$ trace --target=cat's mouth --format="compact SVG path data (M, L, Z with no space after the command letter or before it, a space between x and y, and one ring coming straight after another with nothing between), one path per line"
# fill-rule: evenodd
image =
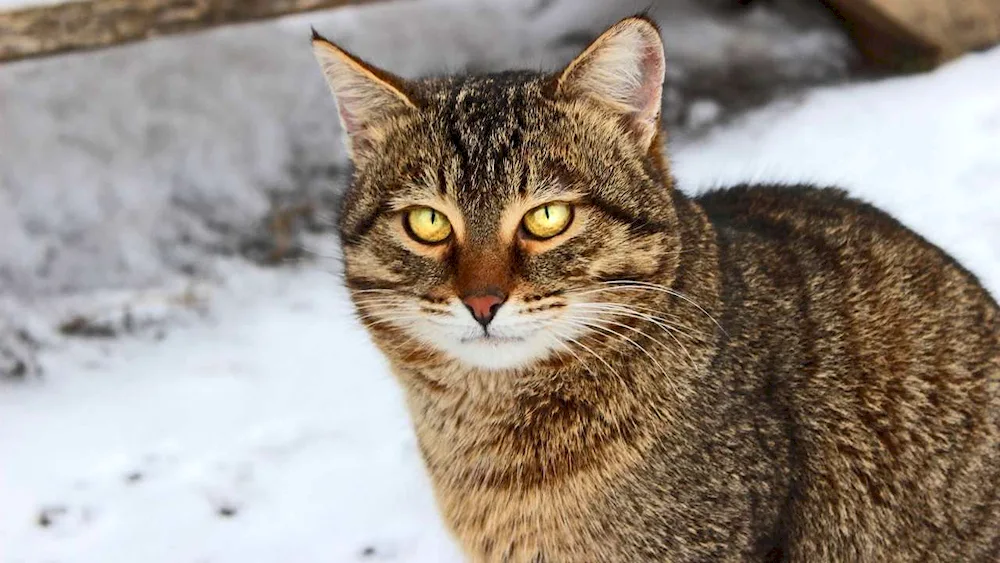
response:
M550 350L551 339L544 338L539 328L518 326L491 327L487 330L473 330L447 338L436 338L434 342L454 358L471 367L489 370L504 370L523 367L548 355Z
M499 345L524 342L525 338L521 337L503 336L492 335L487 333L488 334L482 334L472 337L465 337L460 339L461 344L486 344Z

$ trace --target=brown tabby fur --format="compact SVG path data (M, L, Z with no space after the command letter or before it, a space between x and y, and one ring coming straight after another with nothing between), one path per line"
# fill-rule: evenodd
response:
M592 98L559 94L550 75L522 72L408 82L374 72L417 109L381 112L353 142L357 176L343 203L341 229L347 282L362 318L402 385L443 516L470 560L524 562L729 561L850 562L1000 562L1000 309L974 277L941 251L885 214L836 190L797 186L741 186L692 198L675 189L657 135L647 149L623 131L622 116ZM393 323L391 302L416 302L430 316L470 284L501 284L524 314L556 311L582 290L606 287L609 280L637 282L609 291L600 299L654 313L613 317L614 323L525 368L496 371L468 367ZM578 195L574 231L558 245L512 240L505 225L523 213L523 202L552 182ZM439 249L419 249L400 232L396 203L438 198L455 224L455 241ZM636 18L625 25L650 25Z

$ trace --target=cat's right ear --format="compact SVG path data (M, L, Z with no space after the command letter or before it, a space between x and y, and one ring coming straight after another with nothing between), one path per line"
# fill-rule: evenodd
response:
M665 58L659 30L653 21L643 16L636 16L622 20L607 30L567 66L557 79L557 91L564 96L592 98L601 102L624 117L643 149L649 149L659 129L662 89L665 76Z
M312 42L313 51L337 104L339 116L345 133L345 138L351 159L357 162L377 138L377 130L371 126L384 118L416 109L415 103L404 92L405 86L403 80L366 63L323 37L313 29Z

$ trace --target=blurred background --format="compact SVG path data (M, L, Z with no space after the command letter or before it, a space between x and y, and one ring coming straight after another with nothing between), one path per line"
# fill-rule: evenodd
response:
M353 319L339 280L333 214L350 174L334 105L309 49L309 26L374 64L406 77L522 68L556 70L618 18L647 10L662 26L668 61L663 113L675 175L688 193L745 181L781 181L839 185L889 211L963 262L996 294L1000 289L1000 52L1000 0L826 0L405 0L374 2L187 0L0 0L0 562L459 561L437 517L399 395L381 360Z

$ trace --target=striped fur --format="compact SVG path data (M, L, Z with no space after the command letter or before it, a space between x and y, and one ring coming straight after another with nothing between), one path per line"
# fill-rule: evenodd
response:
M340 218L346 277L361 318L401 383L442 514L471 561L490 562L776 561L1000 562L1000 309L975 278L947 255L885 214L834 189L799 186L740 186L691 199L674 188L658 134L648 135L650 83L657 79L656 49L639 39L657 36L651 22L632 17L608 32L629 39L634 60L614 42L607 52L625 69L618 75L608 60L586 60L557 75L520 72L405 82L350 58L371 79L374 96L397 95L399 103L380 106L337 99L365 143ZM441 336L468 322L456 297L467 284L493 284L511 294L497 318L513 327L541 327L522 343L466 348ZM518 218L534 204L558 199L575 203L576 215L568 232L550 241L531 241L518 234ZM455 239L434 247L413 242L402 227L401 215L409 205L431 205L450 216ZM345 80L353 99L364 98L364 81L327 74L335 93ZM601 70L568 87L563 83L589 67Z

